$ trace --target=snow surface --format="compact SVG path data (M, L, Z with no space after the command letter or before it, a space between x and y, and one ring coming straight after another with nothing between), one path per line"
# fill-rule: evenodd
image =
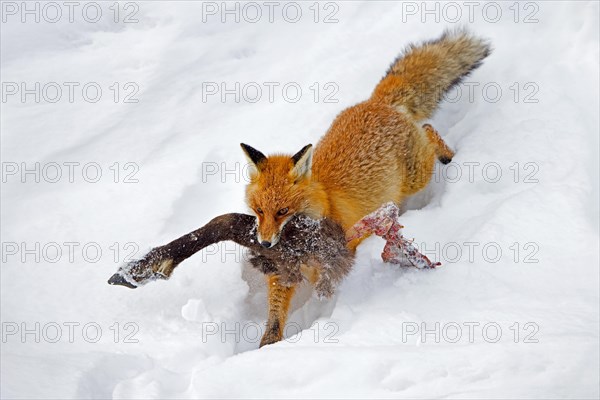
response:
M337 2L337 23L314 23L310 3L301 3L304 13L298 23L285 22L277 8L273 24L268 21L266 7L259 22L221 23L218 15L202 23L201 2L138 2L137 23L113 23L109 2L101 3L106 15L97 23L86 23L77 8L73 24L64 17L57 23L26 21L7 14L1 31L2 82L99 82L104 94L98 103L87 103L76 88L74 102L21 102L16 95L1 103L3 171L11 166L72 162L101 164L103 175L98 183L85 182L77 168L73 184L64 175L59 183L34 182L32 176L8 175L2 185L1 354L1 398L389 397L498 398L599 398L599 255L598 216L599 4L595 2L537 2L527 10L522 2L517 24L511 2L502 2L503 15L495 24L484 19L479 5L470 24L463 4L459 24L407 12L405 2ZM431 271L401 268L381 262L382 238L370 238L359 247L356 265L333 300L319 301L305 286L294 300L290 326L304 329L298 337L260 349L252 328L266 319L263 279L228 252L233 245L185 261L168 281L159 281L135 290L105 284L137 243L137 255L195 229L219 214L244 210L244 181L233 176L206 175L223 161L230 170L243 161L240 141L266 152L295 152L309 142L315 143L341 109L367 98L391 61L408 42L433 39L446 28L462 24L492 41L495 51L467 81L483 85L494 81L504 90L499 102L486 101L478 89L470 102L466 86L459 101L446 102L431 122L457 152L454 162L462 167L462 179L434 182L411 202L401 220L405 235L433 250L437 242L444 251L425 253L444 266ZM259 102L202 100L202 82L243 82L281 82L273 102L266 101L267 87ZM109 86L134 82L139 86L138 103L114 103ZM285 102L279 89L287 82L297 82L304 91L299 102ZM94 242L103 249L100 261L87 263L82 254L83 244ZM481 166L495 161L504 173L497 183L486 182ZM495 242L503 252L496 262L482 257L483 245ZM123 183L126 162L137 163L139 183ZM327 81L338 84L337 103L324 103ZM240 335L207 335L216 327L235 331L238 322ZM444 330L437 344L433 332L421 337L422 327L434 331L437 322ZM464 162L481 162L469 182ZM36 243L47 252L38 260L22 248L35 249ZM321 101L315 102L309 87L319 81ZM120 183L115 183L110 165L120 162ZM538 23L522 23L536 6ZM450 263L456 254L452 243L460 244L462 259ZM65 242L78 242L71 261ZM320 20L335 9L320 4ZM470 261L466 243L479 242ZM538 87L535 104L522 101ZM97 343L91 343L97 325L103 330ZM516 184L511 167L517 161L520 174ZM519 102L510 88L516 81L520 91ZM524 182L531 171L538 183ZM473 340L468 339L468 322L474 329ZM452 344L458 325L462 338ZM70 341L68 323L76 323ZM55 263L56 245L63 253ZM494 344L496 326L503 330ZM33 331L22 338L22 327ZM63 335L53 343L58 327Z

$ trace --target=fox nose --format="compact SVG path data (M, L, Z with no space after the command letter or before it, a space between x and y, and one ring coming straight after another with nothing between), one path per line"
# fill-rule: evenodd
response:
M263 247L268 248L270 248L272 246L271 242L267 241L263 241L260 243Z

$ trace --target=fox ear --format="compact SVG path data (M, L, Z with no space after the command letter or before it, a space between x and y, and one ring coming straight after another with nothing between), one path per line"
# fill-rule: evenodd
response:
M312 144L308 144L292 157L294 165L292 172L296 177L301 178L307 178L311 176L312 162L312 157L313 151Z
M264 154L250 146L243 143L241 143L242 150L243 150L248 160L251 167L251 173L256 173L260 170L259 166L262 162L266 160L266 156Z

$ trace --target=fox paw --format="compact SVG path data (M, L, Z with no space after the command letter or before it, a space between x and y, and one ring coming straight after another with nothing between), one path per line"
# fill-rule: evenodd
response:
M264 346L276 343L282 340L282 335L279 333L270 332L266 332L261 339L261 340L259 347L260 349Z

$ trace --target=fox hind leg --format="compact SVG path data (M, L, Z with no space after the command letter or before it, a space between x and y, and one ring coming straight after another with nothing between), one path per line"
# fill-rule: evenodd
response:
M295 291L295 286L287 286L280 284L279 277L275 275L267 276L268 296L268 317L266 329L261 340L260 347L278 342L282 340L283 334L291 300Z
M429 124L424 124L422 127L425 131L429 140L435 147L435 153L439 161L443 164L447 164L451 162L454 156L454 152L444 141L436 130Z

